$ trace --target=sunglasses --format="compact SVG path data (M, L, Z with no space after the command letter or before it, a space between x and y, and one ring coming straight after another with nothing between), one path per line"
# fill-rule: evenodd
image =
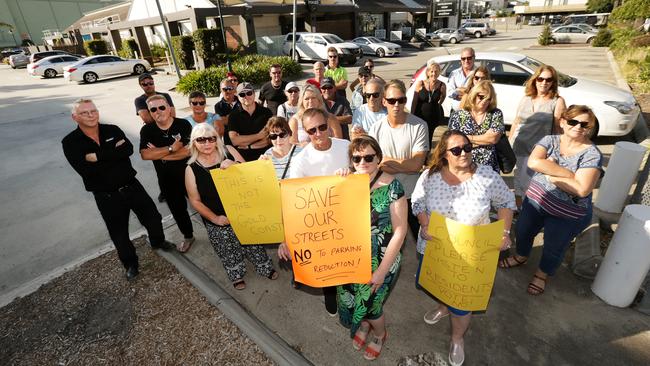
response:
M235 89L231 87L225 87L221 89L223 90L221 91L232 91Z
M366 98L368 98L372 97L376 99L380 97L380 92L376 92L374 93L365 93L362 95Z
M238 81L238 79L236 78L228 78L229 81L237 83Z
M272 75L278 75L282 74L281 70L280 72L271 72Z
M243 98L247 96L252 96L254 92L252 91L246 91L248 92L243 92L238 94L239 97Z
M200 105L203 106L206 104L206 101L193 101L190 103L194 106Z
M366 155L353 155L351 159L353 163L358 164L363 160L368 163L373 162L376 156L376 154L370 154Z
M474 59L474 56L469 56L471 57L461 57L461 61L469 61Z
M491 98L486 95L477 94L477 98L481 101L486 100L484 99L490 100Z
M139 84L142 86L153 86L154 84L154 82L152 81L150 82L145 82Z
M329 126L325 123L320 125L319 126L308 129L306 131L309 135L313 135L318 131L316 130L323 132L327 131L328 127Z
M299 91L299 89L297 88L294 88L290 89L286 92L291 93L298 93Z
M401 97L399 98L384 98L384 99L387 103L391 105L400 104L405 104L407 100L407 97Z
M359 77L362 78L369 78L370 76L366 74L359 74Z
M474 76L474 78L472 79L479 81L481 80L485 80L487 78L484 76Z
M541 83L541 82L545 81L549 83L552 83L553 82L553 78L552 77L550 78L537 77L536 80L536 81Z
M463 151L467 153L471 153L473 146L469 143L462 146L459 146L448 149L447 151L449 151L455 156L460 156L462 152Z
M590 129L589 124L589 122L576 120L572 119L573 120L567 120L567 124L570 126L574 127L575 126L580 125L581 128L586 129Z
M163 105L164 106L154 107L150 107L149 110L152 113L154 113L159 110L161 111L165 111L167 108L167 107Z
M208 143L214 143L217 141L217 137L215 136L210 136L206 137L199 137L195 139L196 142L201 144Z
M321 88L319 89L324 90L330 90L334 88L331 86L321 86Z
M328 55L328 58L333 59L339 58L338 57L338 55Z
M275 134L273 133L269 134L270 141L271 140L276 140L278 138L284 138L289 134L285 132L280 132L282 133Z

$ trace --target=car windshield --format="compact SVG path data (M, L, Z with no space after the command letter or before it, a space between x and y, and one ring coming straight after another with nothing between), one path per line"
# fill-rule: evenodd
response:
M382 41L374 37L367 37L367 40L371 43L381 43Z
M342 39L335 35L323 35L323 38L329 43L343 43L344 41Z
M577 79L569 75L562 73L558 71L558 86L566 88L574 85L577 81ZM525 58L519 61L519 64L526 66L530 69L535 70L540 67L543 63L535 59L529 57L525 57Z

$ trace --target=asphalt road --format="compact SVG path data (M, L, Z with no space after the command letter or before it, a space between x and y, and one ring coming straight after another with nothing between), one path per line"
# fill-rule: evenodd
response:
M137 147L139 140L138 135L141 124L134 110L133 99L142 93L134 76L103 81L90 85L69 84L61 78L43 79L29 77L24 69L14 70L5 65L0 65L0 152L3 158L0 164L0 198L4 208L0 214L0 235L2 242L0 253L0 306L47 278L48 274L76 262L106 246L109 237L90 193L85 191L80 178L69 166L63 155L60 144L61 139L77 126L70 116L69 107L76 98L85 97L95 100L102 122L119 125ZM539 27L499 33L494 37L468 40L461 44L419 52L405 50L404 54L398 57L376 60L376 72L386 79L397 78L410 81L411 75L431 57L442 54L459 52L462 47L470 46L480 51L503 51L524 53L555 66L563 72L616 84L610 65L602 50L581 48L554 50L529 49L541 29ZM141 160L136 153L132 158L138 177L153 198L159 193L152 164ZM174 86L176 80L173 76L159 75L156 80L158 90L168 90ZM180 117L188 114L186 98L171 92ZM165 204L157 204L162 216L168 215L169 211ZM141 227L132 216L131 232ZM349 75L356 75L358 66L348 68ZM210 111L217 98L209 98L208 102ZM600 146L606 151L612 148L608 146ZM304 64L304 69L310 69L310 64Z

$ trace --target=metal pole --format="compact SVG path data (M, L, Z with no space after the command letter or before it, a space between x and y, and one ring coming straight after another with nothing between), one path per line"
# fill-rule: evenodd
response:
M292 39L292 51L291 56L294 61L297 60L296 54L295 43L296 32L297 14L297 0L293 0L293 12Z
M457 0L457 27L455 28L460 28L461 23L462 9L461 4L461 0Z
M171 40L171 36L168 27L168 25L163 15L159 0L156 0L156 4L166 37L167 41L175 68L177 75L180 81L181 76L180 69L179 69L176 57Z
M226 37L225 32L225 28L223 20L223 17L221 9L221 1L223 0L217 0L217 5L219 18L223 42L224 42L224 53L226 54L226 58L228 67L228 71L231 72L231 68L230 63L229 54Z

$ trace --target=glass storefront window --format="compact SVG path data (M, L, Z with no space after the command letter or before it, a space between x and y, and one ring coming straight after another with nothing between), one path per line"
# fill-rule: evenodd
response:
M382 13L377 14L367 13L359 13L359 24L361 31L361 36L375 36L375 30L385 29L384 21L384 17Z

